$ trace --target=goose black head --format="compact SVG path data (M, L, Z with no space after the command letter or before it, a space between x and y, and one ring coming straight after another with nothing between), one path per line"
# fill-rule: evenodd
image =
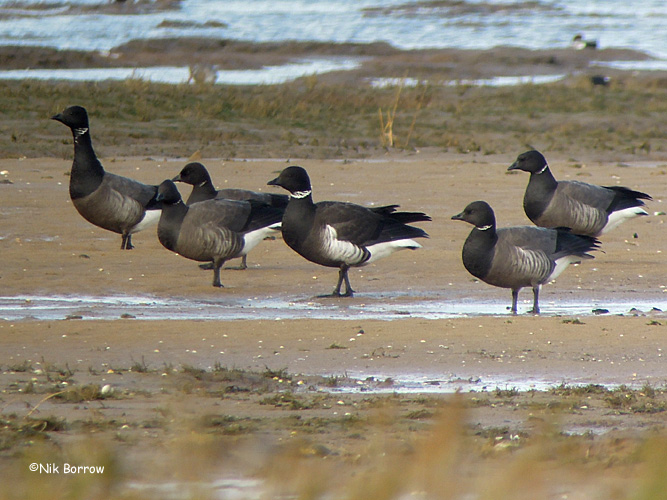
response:
M89 124L88 115L86 109L80 106L72 106L67 108L63 111L51 117L51 119L58 121L69 127L71 130L82 129L89 129Z
M167 205L174 205L182 201L181 195L176 186L172 180L167 179L159 185L158 190L156 197L156 201L161 202Z
M185 165L179 174L172 179L175 182L181 182L195 186L211 181L210 176L204 165L198 162L192 162Z
M487 229L495 226L496 222L493 210L487 202L483 201L476 201L467 205L464 210L460 213L451 217L452 220L459 220L467 222L479 229Z
M535 150L531 150L523 153L518 156L516 160L507 170L519 170L531 173L541 173L549 167L544 156L539 152Z
M282 187L292 194L308 192L311 191L311 185L309 177L305 169L299 166L290 166L283 170L278 177L268 182L267 185L273 185Z

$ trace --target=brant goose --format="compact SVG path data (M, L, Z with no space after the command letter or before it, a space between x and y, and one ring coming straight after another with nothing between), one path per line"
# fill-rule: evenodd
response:
M599 236L611 230L626 220L648 214L642 207L646 204L641 200L652 200L651 195L617 186L604 187L576 181L557 181L552 174L543 155L537 151L532 150L521 154L507 170L519 170L530 172L530 179L525 192L523 203L525 212L529 219L538 226L552 228L562 227L570 228L573 233L594 236Z
M90 135L88 115L84 107L72 106L51 118L71 128L74 140L74 158L70 175L69 191L73 203L78 212L88 221L99 227L122 235L121 249L132 249L131 235L156 222L160 215L160 205L156 202L157 186L147 185L131 179L106 172L94 152Z
M192 162L185 165L179 174L172 179L175 182L182 182L193 186L192 190L186 202L187 205L206 200L213 199L242 200L253 200L267 204L277 208L284 209L287 205L289 197L281 194L257 192L243 189L231 188L216 190L208 172L204 165L198 162ZM238 269L247 269L247 256L243 254L241 264ZM199 266L205 269L210 269L210 264L206 264Z
M474 226L463 245L462 258L465 268L474 276L491 285L512 289L512 314L517 314L517 302L520 289L529 286L533 287L534 300L532 313L539 314L539 293L541 285L555 279L569 264L594 257L586 253L599 248L599 241L593 237L572 234L568 229L549 229L530 226L519 226L497 229L495 216L491 207L485 201L477 201L469 204L460 214L452 216L452 220L466 221Z
M248 200L252 199L275 207L282 208L286 207L289 200L289 196L279 194L258 192L242 189L229 188L229 189L216 190L214 186L208 171L203 164L196 162L186 164L179 174L172 179L175 182L181 182L194 186L185 204L190 205L197 202L211 199Z
M164 247L175 252L184 257L201 262L211 262L214 273L213 286L222 287L220 280L220 269L226 260L245 255L267 236L274 231L279 229L282 216L282 210L255 201L211 200L199 202L189 206L184 203L176 186L171 180L165 180L158 188L157 200L162 203L162 212L157 228L158 239Z
M290 192L290 200L283 216L282 235L287 245L309 261L325 266L339 268L339 278L333 296L352 296L354 292L351 287L348 276L348 268L366 265L401 249L416 249L422 246L411 238L429 237L425 231L406 224L414 222L431 221L430 216L420 212L397 212L398 205L370 208L346 202L325 201L313 203L311 183L306 170L298 166L290 166L283 170L278 177L268 182L268 184L282 187ZM345 292L341 295L341 286L345 281Z

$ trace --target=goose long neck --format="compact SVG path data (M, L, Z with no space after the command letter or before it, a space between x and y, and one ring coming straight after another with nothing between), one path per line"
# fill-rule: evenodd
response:
M84 197L96 190L102 182L105 174L103 166L99 161L93 149L92 142L88 128L83 129L73 129L74 145L74 158L70 178L70 194L73 199Z
M209 176L209 178L201 182L194 185L193 189L188 202L191 203L208 199L215 198L218 193Z
M537 186L542 190L547 191L552 191L556 189L558 183L549 169L547 164L543 169L537 172L531 173L529 183L530 185Z
M495 226L492 225L487 228L483 227L475 227L470 233L464 244L462 252L463 262L464 266L472 275L482 279L487 276L491 268L495 251L495 245L498 238L495 230Z
M173 251L177 251L177 244L181 226L188 211L187 205L181 199L176 203L171 204L163 203L162 212L158 224L157 233L159 241L167 248Z
M173 220L182 221L188 212L189 208L182 200L177 201L179 202L173 203L164 203L162 210L165 216L169 220Z
M472 244L479 247L490 248L494 246L498 239L495 224L491 224L474 228L471 232L468 237Z

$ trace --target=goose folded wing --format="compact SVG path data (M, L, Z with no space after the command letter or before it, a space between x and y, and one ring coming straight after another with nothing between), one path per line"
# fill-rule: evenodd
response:
M252 207L249 202L229 200L217 200L207 200L190 205L188 213L190 219L201 225L209 222L213 222L218 225L223 226L233 231L241 232L247 223L251 213Z
M220 225L213 221L210 221L205 223L196 225L183 224L179 235L177 252L182 255L189 258L202 261L211 260L215 257L225 259L232 258L240 252L243 246L242 238L236 233L223 226Z
M501 286L516 288L531 285L541 284L546 281L553 271L555 264L544 250L527 248L511 245L499 245L496 249L492 267L488 277L492 280L499 281Z
M515 246L530 250L539 250L548 253L555 252L557 243L557 232L552 229L530 226L515 226L511 227L498 229L497 233L500 245L511 247Z
M381 233L384 225L383 221L383 217L369 209L356 204L340 202L321 202L317 204L316 222L330 226L336 231L337 239L350 242L356 245L365 245L376 240Z
M138 202L144 207L150 207L154 202L157 192L158 187L153 185L148 185L129 178L113 174L106 172L104 178L104 183L111 189L126 197L132 198Z
M607 188L577 181L561 181L558 185L555 196L570 199L575 206L580 205L586 206L605 211L608 209L615 197L615 192Z
M257 192L238 188L226 188L218 191L216 198L221 199L245 201L248 200L253 200L267 204L276 207L286 207L289 200L289 196L281 194Z

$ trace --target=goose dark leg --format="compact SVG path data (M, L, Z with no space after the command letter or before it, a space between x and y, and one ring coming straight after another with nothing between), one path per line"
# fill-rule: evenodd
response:
M518 299L519 289L512 289L512 300L511 313L514 315L518 314L517 313L517 305Z
M131 242L131 234L122 234L121 250L129 250L134 248Z
M214 260L212 264L213 266L214 275L213 280L213 286L222 288L223 286L221 282L220 275L221 268L224 263L224 260L216 261Z
M242 270L248 269L247 268L247 256L245 255L243 255L241 259L241 262L239 266L235 267L229 267L225 269Z
M225 269L239 270L243 270L247 269L247 257L245 254L242 258L241 264L237 267L229 267ZM210 263L199 264L199 268L203 270L209 270L213 269L213 265L214 264Z
M541 287L542 286L538 285L533 287L533 292L534 298L533 309L528 312L536 315L540 315L539 304L539 292Z
M336 288L333 293L334 296L338 296L349 297L353 296L354 291L351 287L349 280L348 274L349 266L343 264L339 271L339 277L338 282ZM343 281L345 284L345 293L341 294L340 292Z

